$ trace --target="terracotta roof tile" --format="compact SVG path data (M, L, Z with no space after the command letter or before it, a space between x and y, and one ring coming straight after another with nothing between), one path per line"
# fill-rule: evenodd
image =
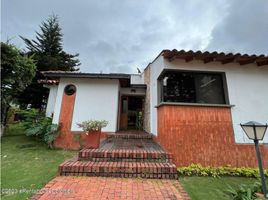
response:
M163 50L161 55L166 59L170 60L168 61L172 61L175 59L183 59L187 62L189 62L193 60L201 60L205 63L216 61L220 62L223 64L231 63L231 62L235 63L239 63L241 65L249 64L252 63L258 65L256 66L268 65L268 56L262 55L254 55L256 54L251 55L245 54L241 55L240 53L236 53L236 54L231 53L215 52L217 51L212 52L204 51L206 52L197 51L195 52L191 50L189 51L181 50L179 51L175 49L173 50Z

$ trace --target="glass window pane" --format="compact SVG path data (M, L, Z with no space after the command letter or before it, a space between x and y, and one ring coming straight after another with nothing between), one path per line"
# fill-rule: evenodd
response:
M225 103L224 92L223 87L222 78L221 74L204 74L200 73L195 75L196 91L196 102L199 103L204 103L219 104L223 104Z
M160 100L166 102L181 102L194 103L221 104L225 104L225 96L224 92L222 74L216 73L207 73L193 72L171 71L167 71L164 75L160 82L161 87L160 90L161 94L160 95Z
M179 72L181 73L175 72L171 72L166 75L164 80L163 83L163 90L164 102L195 102L195 84L194 77L192 73L184 72Z
M122 113L127 113L128 109L128 100L124 98L122 101Z

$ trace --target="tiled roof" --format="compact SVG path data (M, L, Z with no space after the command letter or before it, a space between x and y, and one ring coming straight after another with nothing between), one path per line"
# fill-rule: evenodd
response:
M175 49L173 50L163 50L161 54L164 58L170 60L168 61L172 61L175 59L183 59L187 62L189 62L193 60L201 60L205 63L216 61L223 63L221 64L234 63L239 63L240 65L251 64L249 63L255 64L258 66L268 65L268 56L262 55L252 55L236 53L236 54L231 53L215 52L217 51L211 52L207 52L209 51L203 52L199 51L193 52L195 51L187 51L181 50L179 51Z

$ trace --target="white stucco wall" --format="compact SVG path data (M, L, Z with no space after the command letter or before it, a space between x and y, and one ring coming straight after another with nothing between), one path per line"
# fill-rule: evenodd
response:
M144 77L143 73L141 74L131 74L130 83L131 84L144 84Z
M57 95L58 85L54 85L50 86L46 86L49 88L49 94L46 110L46 115L47 117L51 117L54 112L54 109Z
M237 63L231 63L223 65L219 62L213 62L205 64L201 61L192 61L187 63L183 60L178 59L172 62L166 61L161 55L155 62L150 65L151 69L151 107L151 132L157 135L157 109L154 107L158 104L157 95L157 79L164 68L177 69L191 70L214 71L225 72L226 76L227 85L230 104L235 106L231 108L235 140L238 143L247 143L251 142L243 132L239 124L251 121L257 121L261 123L268 123L268 66L257 66L253 64L243 65L242 66ZM268 143L268 132L264 139L264 143Z
M59 123L59 118L61 102L64 88L68 84L74 84L77 88L76 96L73 115L72 126L71 131L81 131L76 124L85 120L95 119L108 121L108 126L102 129L103 131L110 132L115 132L117 127L118 100L119 88L119 80L90 79L80 78L81 79L67 78L61 78L60 81L54 114L53 123Z
M154 107L157 105L158 105L158 100L157 83L158 85L157 80L164 67L162 56L160 56L151 64L150 65L150 105L150 128L151 128L150 132L155 135L157 135L157 108Z

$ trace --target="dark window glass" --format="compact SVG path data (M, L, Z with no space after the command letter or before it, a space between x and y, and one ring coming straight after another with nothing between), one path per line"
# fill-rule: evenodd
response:
M225 104L225 98L223 86L222 74L205 73L191 72L182 72L170 71L165 73L162 79L160 79L161 90L161 101L168 102L181 102L196 103L221 104Z
M224 104L225 102L223 86L222 80L222 76L219 74L197 74L195 75L196 95L196 102L199 103L203 103L220 104Z
M69 95L73 95L76 91L76 87L74 85L70 84L68 85L64 88L64 90L65 94L71 96Z
M125 98L123 98L122 101L122 113L127 113L128 109L128 100Z
M166 86L163 87L164 99L165 102L195 102L195 84L193 74L185 73L169 73L165 78Z

